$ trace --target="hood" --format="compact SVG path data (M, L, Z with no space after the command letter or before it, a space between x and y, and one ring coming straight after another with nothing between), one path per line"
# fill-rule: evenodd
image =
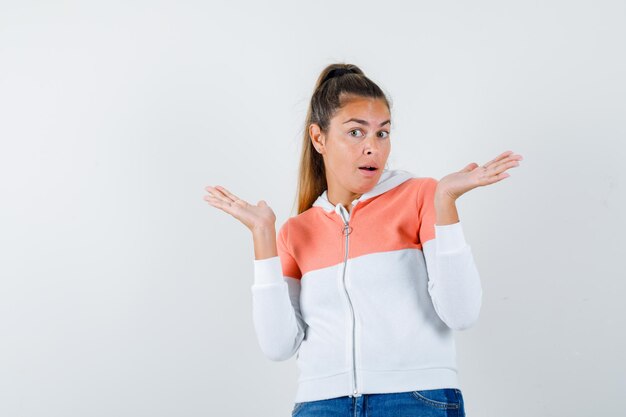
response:
M351 204L353 207L358 203L379 195L401 184L414 176L413 174L405 170L396 169L394 170L384 169L376 185L369 191L363 194L357 199L353 200ZM327 189L313 202L313 207L320 207L329 212L335 211L339 209L339 206L344 207L340 204L338 202L336 207L327 199Z

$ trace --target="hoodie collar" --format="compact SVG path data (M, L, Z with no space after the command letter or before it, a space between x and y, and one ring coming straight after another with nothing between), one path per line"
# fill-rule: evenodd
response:
M369 191L363 194L357 199L353 200L351 204L353 207L358 203L379 195L401 184L411 178L413 178L413 174L407 171L398 169L392 170L384 169L376 185ZM329 212L339 209L339 206L343 207L339 202L335 207L328 199L327 190L326 190L313 202L313 207L320 207Z

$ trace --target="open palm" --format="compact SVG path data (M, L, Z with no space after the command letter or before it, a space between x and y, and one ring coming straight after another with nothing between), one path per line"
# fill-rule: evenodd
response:
M477 187L482 186L490 185L500 181L510 176L506 171L511 168L519 166L519 161L523 159L521 155L515 154L511 151L506 151L487 163L481 166L473 162L469 164L461 170L450 174L442 178L439 182L437 187L441 192L455 200L468 191Z
M212 187L208 186L204 188L211 194L203 198L213 206L218 208L231 215L241 222L252 231L265 227L274 227L276 220L276 215L263 199L256 205L251 204L236 196L223 187L219 186Z

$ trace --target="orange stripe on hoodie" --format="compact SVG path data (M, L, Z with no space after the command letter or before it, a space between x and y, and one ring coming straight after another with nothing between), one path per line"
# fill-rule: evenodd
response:
M411 178L388 191L360 202L351 209L349 224L352 227L348 258L352 258L372 253L414 248L422 250L422 244L435 237L435 229L436 215L434 205L434 195L438 181L430 177ZM314 206L300 214L287 220L278 233L277 246L284 275L298 279L310 271L327 267L343 262L345 246L344 223L340 215L333 211L328 212L324 208Z

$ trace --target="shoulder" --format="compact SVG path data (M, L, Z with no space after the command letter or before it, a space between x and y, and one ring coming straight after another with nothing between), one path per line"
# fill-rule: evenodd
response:
M414 186L418 194L418 199L430 198L433 197L437 187L439 181L435 178L431 177L420 177L418 178L413 178Z
M289 246L300 240L304 230L308 227L314 226L317 222L311 218L311 210L308 210L298 215L292 216L286 219L280 227L278 231L278 238L283 241L285 245Z
M435 178L431 177L414 177L406 181L406 188L411 194L411 198L419 203L420 203L426 200L434 198L434 194L439 181Z
M417 187L420 188L426 187L425 188L435 187L438 183L438 179L431 177L415 177L409 180Z
M286 220L281 229L285 229L284 233L288 234L289 232L294 233L298 233L299 231L313 227L318 224L323 217L325 212L323 208L319 207L311 207L303 212L296 215L290 217Z
M286 219L278 229L277 236L280 240L287 241L288 236L289 232L289 224L291 220L294 217L291 217Z

